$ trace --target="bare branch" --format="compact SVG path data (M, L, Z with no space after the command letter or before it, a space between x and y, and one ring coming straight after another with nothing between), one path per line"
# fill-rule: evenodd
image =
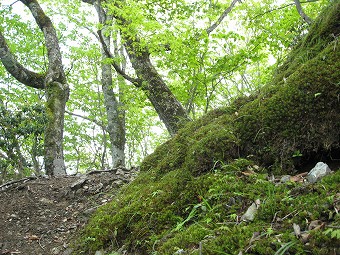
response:
M277 8L271 9L255 16L252 18L250 19L253 20L261 16L265 16L264 15L272 12L275 11L286 8L290 6L295 5L295 3L288 3L290 4L283 5ZM308 1L300 2L300 4L315 2L320 1L318 0L310 0Z
M3 35L0 30L0 57L1 61L8 72L16 79L20 82L27 86L28 86L39 89L44 89L45 87L44 83L45 77L45 75L33 72L29 70L24 67L16 60L15 56L11 53Z
M311 24L312 22L311 18L305 14L305 13L302 8L301 4L299 0L294 0L296 7L298 12L302 18L306 23Z
M66 110L65 113L69 114L70 115L84 119L89 121L95 124L100 127L107 132L107 130L106 126L102 124L96 120L93 119L86 116L81 115L70 112Z
M218 27L218 26L223 20L231 11L237 2L241 0L233 0L229 7L223 12L216 22L206 29L206 33L209 35L212 31Z

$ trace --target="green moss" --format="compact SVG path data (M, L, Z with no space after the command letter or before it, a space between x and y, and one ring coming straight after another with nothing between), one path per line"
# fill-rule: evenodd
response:
M277 185L267 180L267 172L291 173L297 170L293 157L298 150L303 164L310 158L318 160L317 156L326 156L334 150L339 149L340 119L339 89L340 83L340 53L335 37L330 36L330 32L338 32L340 2L337 1L321 17L311 29L311 33L293 51L279 70L272 83L264 87L262 93L237 99L228 107L211 112L200 119L186 125L174 138L157 148L155 152L146 158L141 166L142 171L138 178L127 186L121 189L115 200L99 209L84 229L78 241L74 254L92 254L102 248L113 251L124 245L129 252L137 254L173 254L181 249L187 254L207 254L239 254L240 252L254 254L273 254L285 246L291 254L328 254L333 247L330 238L321 230L310 231L309 247L294 235L293 224L299 225L302 231L308 231L309 222L319 220L329 225L339 225L339 217L334 208L335 199L339 191L340 170L314 184L287 182L289 183ZM256 199L262 201L253 222L240 222L241 217Z

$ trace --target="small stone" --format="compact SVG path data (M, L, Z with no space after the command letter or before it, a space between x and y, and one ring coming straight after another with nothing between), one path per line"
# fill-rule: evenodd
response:
M328 166L328 165L322 162L318 162L314 168L308 173L306 177L307 179L310 183L314 183L319 180L323 177L331 172L331 170Z
M95 252L95 255L104 255L105 254L104 251L100 250L99 250Z
M62 252L62 247L55 247L53 248L52 248L51 252L53 255L57 255L60 254L61 250Z
M281 183L285 183L289 181L290 181L291 176L289 175L283 175L280 180Z
M251 203L253 204L248 208L246 212L241 218L242 221L253 221L255 217L255 215L257 211L257 205L255 203Z

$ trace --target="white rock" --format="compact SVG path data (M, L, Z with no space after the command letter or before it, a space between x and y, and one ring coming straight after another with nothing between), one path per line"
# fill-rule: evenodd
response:
M252 205L248 208L246 212L241 218L242 221L253 221L255 217L255 215L257 211L257 207L256 203L252 203Z
M320 162L318 162L314 168L308 173L306 177L309 182L313 183L320 179L324 176L330 173L331 171L331 170L326 163Z

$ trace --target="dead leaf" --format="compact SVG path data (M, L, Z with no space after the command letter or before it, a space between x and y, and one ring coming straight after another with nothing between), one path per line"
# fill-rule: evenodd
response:
M251 176L251 175L255 174L255 172L251 170L248 170L241 172L244 176Z
M309 240L311 236L310 233L303 233L302 232L301 237L300 239L302 243L306 244Z
M309 173L307 172L303 172L305 173L301 173L297 175L293 176L290 177L290 181L293 182L302 182L304 181L304 177Z
M311 222L308 227L308 230L316 230L323 229L325 225L325 222L324 222L320 220L315 220Z
M261 235L260 234L262 233L258 232L254 232L249 242L249 244L250 244L255 241L260 239Z

